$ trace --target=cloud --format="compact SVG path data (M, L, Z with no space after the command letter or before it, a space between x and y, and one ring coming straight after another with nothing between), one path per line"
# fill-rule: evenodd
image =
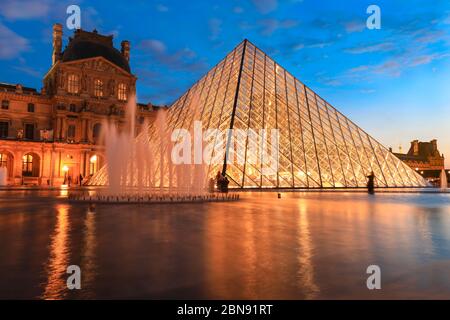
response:
M44 17L48 15L51 7L51 1L45 0L19 0L17 1L5 1L1 4L0 9L0 14L9 20L18 20L39 18Z
M237 14L240 14L244 12L244 9L241 7L238 6L233 8L233 12Z
M22 52L27 51L30 49L29 45L29 41L8 28L0 23L0 59L10 59L19 56Z
M409 66L415 67L416 66L427 64L431 63L432 61L441 59L450 56L450 54L446 53L448 54L428 54L417 56L410 60Z
M363 22L359 21L351 21L344 24L344 27L347 33L361 32L362 31L366 28L366 26Z
M179 50L173 53L170 53L166 46L162 41L154 39L148 39L143 41L138 45L138 49L150 54L156 61L172 70L178 71L201 72L205 70L207 66L205 62L197 59L197 55L192 49L186 48Z
M388 42L384 42L386 43L381 43L373 45L366 45L350 48L344 51L353 54L359 54L366 53L392 51L395 47L394 43Z
M215 18L213 18L208 21L208 23L210 34L209 39L212 40L217 40L222 30L222 20Z
M260 20L259 23L260 24L262 28L261 30L261 34L265 36L269 36L273 34L276 31L280 29L289 29L294 27L298 25L299 22L297 20L289 19L282 20L272 19L263 19L265 20Z
M23 65L21 66L13 66L12 68L26 74L31 76L37 78L41 79L43 74L39 71L27 66Z
M156 7L156 10L160 12L168 12L169 10L170 9L166 6L162 4L158 4Z
M369 66L365 65L361 65L363 66L357 66L359 67L352 68L347 71L350 73L355 73L368 70L369 68Z
M165 44L161 41L153 39L146 39L148 40L143 40L140 44L141 47L145 50L147 50L155 54L163 54L166 52L166 48Z
M252 0L252 1L256 8L261 14L265 14L269 13L277 9L278 4L277 0Z
M102 24L103 26L103 21L100 16L98 12L95 8L91 7L81 8L81 27L85 30L90 30L97 29L97 31Z

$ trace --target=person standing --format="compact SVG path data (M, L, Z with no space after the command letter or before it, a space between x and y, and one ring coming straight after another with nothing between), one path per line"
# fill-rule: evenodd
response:
M374 180L375 176L373 170L369 176L367 176L368 180L367 185L369 195L370 194L374 194Z

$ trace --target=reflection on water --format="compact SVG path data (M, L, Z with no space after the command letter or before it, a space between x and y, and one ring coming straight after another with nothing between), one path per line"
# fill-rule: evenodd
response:
M159 205L99 205L93 208L83 204L72 205L61 200L59 192L15 191L0 193L0 298L32 298L59 299L82 298L188 298L247 299L408 298L450 298L450 196L445 194L378 194L372 197L362 193L286 193L278 200L275 193L244 193L242 201L230 203ZM366 267L372 264L380 265L382 273L382 291L368 291L366 287ZM67 290L66 285L66 267L72 264L81 266L82 290Z
M66 285L65 276L69 260L68 236L70 225L68 214L68 205L56 205L57 215L56 213L57 221L51 240L50 251L50 256L47 264L47 280L42 298L47 299L59 299L64 298Z
M319 287L315 284L314 275L314 269L312 264L313 250L313 245L311 241L311 237L309 227L307 208L304 200L299 200L298 236L298 245L299 249L298 258L299 263L298 278L299 286L303 286L306 290L305 294L307 299L315 299L320 291Z

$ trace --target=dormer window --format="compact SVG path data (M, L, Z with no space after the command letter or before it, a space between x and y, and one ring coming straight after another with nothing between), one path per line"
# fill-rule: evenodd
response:
M127 99L127 85L124 83L119 83L118 88L118 100L122 101L126 101Z
M99 79L96 79L94 82L94 95L97 97L103 97L104 94L103 89L103 81Z
M74 94L75 94L79 93L80 87L80 85L79 76L75 74L69 74L68 79L68 92Z

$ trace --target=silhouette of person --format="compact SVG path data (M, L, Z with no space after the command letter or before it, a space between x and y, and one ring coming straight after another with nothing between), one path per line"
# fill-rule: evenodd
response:
M369 194L374 194L374 180L375 176L373 170L370 175L366 177L368 178L367 186Z

